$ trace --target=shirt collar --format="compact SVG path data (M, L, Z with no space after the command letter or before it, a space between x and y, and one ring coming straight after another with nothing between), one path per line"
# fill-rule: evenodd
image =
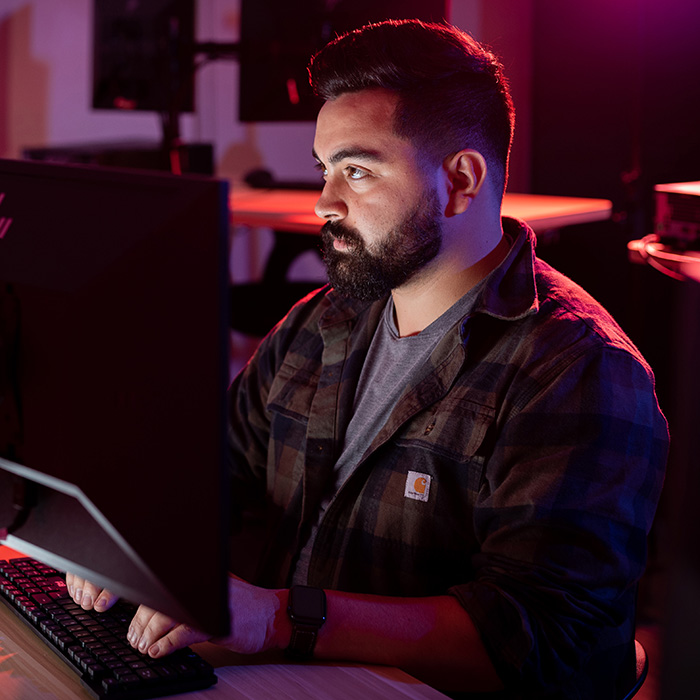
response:
M531 228L521 221L504 216L502 220L504 233L511 246L505 258L489 275L474 308L474 312L483 313L504 320L516 320L536 312L539 308L535 277L535 235Z

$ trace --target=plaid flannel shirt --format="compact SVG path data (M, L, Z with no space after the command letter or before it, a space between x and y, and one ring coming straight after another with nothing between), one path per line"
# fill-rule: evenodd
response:
M310 561L309 584L326 588L400 596L454 595L472 618L505 685L527 697L613 698L631 662L636 584L646 564L646 541L660 493L668 446L668 430L655 398L653 375L641 355L606 311L580 288L534 256L534 235L525 225L504 218L504 228L512 244L506 260L490 274L470 314L442 339L430 358L433 372L417 386L407 386L398 404L324 514ZM362 364L386 300L368 304L349 300L324 287L298 304L266 339L233 384L230 393L230 438L235 497L245 501L255 492L272 506L277 523L258 583L270 586L285 586L309 524L313 519L342 445Z

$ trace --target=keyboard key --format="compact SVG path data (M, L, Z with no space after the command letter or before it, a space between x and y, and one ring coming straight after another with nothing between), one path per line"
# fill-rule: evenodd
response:
M120 689L120 684L117 679L112 677L113 678L106 678L102 679L100 686L105 696L108 697L117 693Z
M136 670L137 675L144 681L152 683L159 681L161 677L156 670L146 667Z
M93 680L98 680L104 677L108 673L108 669L100 663L95 662L87 664L85 670L89 677Z

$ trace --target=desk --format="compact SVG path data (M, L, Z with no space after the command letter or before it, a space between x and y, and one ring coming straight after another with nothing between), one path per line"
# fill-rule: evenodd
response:
M266 262L261 283L247 284L236 283L232 287L232 328L247 335L262 338L286 312L292 303L323 283L320 278L292 286L285 281L292 262L303 253L318 250L318 235L324 222L314 214L314 207L319 195L319 191L260 189L233 186L230 200L231 220L234 225L248 226L253 229L270 228L274 231L274 244ZM524 220L533 228L541 244L545 244L549 238L555 240L558 230L564 226L606 220L612 213L612 204L609 200L554 196L507 193L504 198L502 209L504 215ZM253 306L248 303L253 298L258 298L258 304Z
M365 667L349 664L289 664L278 654L245 657L209 643L201 643L191 647L216 668L218 683L210 689L168 697L183 700L320 700L444 700L446 696L392 667ZM63 662L20 620L4 604L0 602L0 698L6 700L86 700L92 697L82 686L76 674ZM22 555L0 545L0 560Z
M324 221L315 215L314 206L319 196L319 191L234 188L231 195L232 223L254 227L266 227L299 233L317 234ZM502 214L524 220L538 233L574 224L594 222L608 219L612 211L612 204L609 200L558 196L506 193L502 208Z

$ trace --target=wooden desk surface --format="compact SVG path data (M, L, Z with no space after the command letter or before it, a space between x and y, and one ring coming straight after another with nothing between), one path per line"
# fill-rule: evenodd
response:
M366 667L349 664L290 664L280 654L245 657L207 642L191 647L216 668L218 683L210 689L168 697L186 700L315 700L444 700L446 696L397 669L384 667ZM5 700L86 700L92 697L81 684L76 673L45 645L27 625L17 618L9 608L0 602L0 699ZM22 555L0 545L0 560Z
M232 223L257 227L270 227L302 233L317 234L323 222L314 214L314 206L320 194L315 191L293 190L266 190L233 187L231 197ZM538 233L574 224L606 220L611 216L612 204L609 200L558 196L506 193L502 208L502 214L524 220Z

